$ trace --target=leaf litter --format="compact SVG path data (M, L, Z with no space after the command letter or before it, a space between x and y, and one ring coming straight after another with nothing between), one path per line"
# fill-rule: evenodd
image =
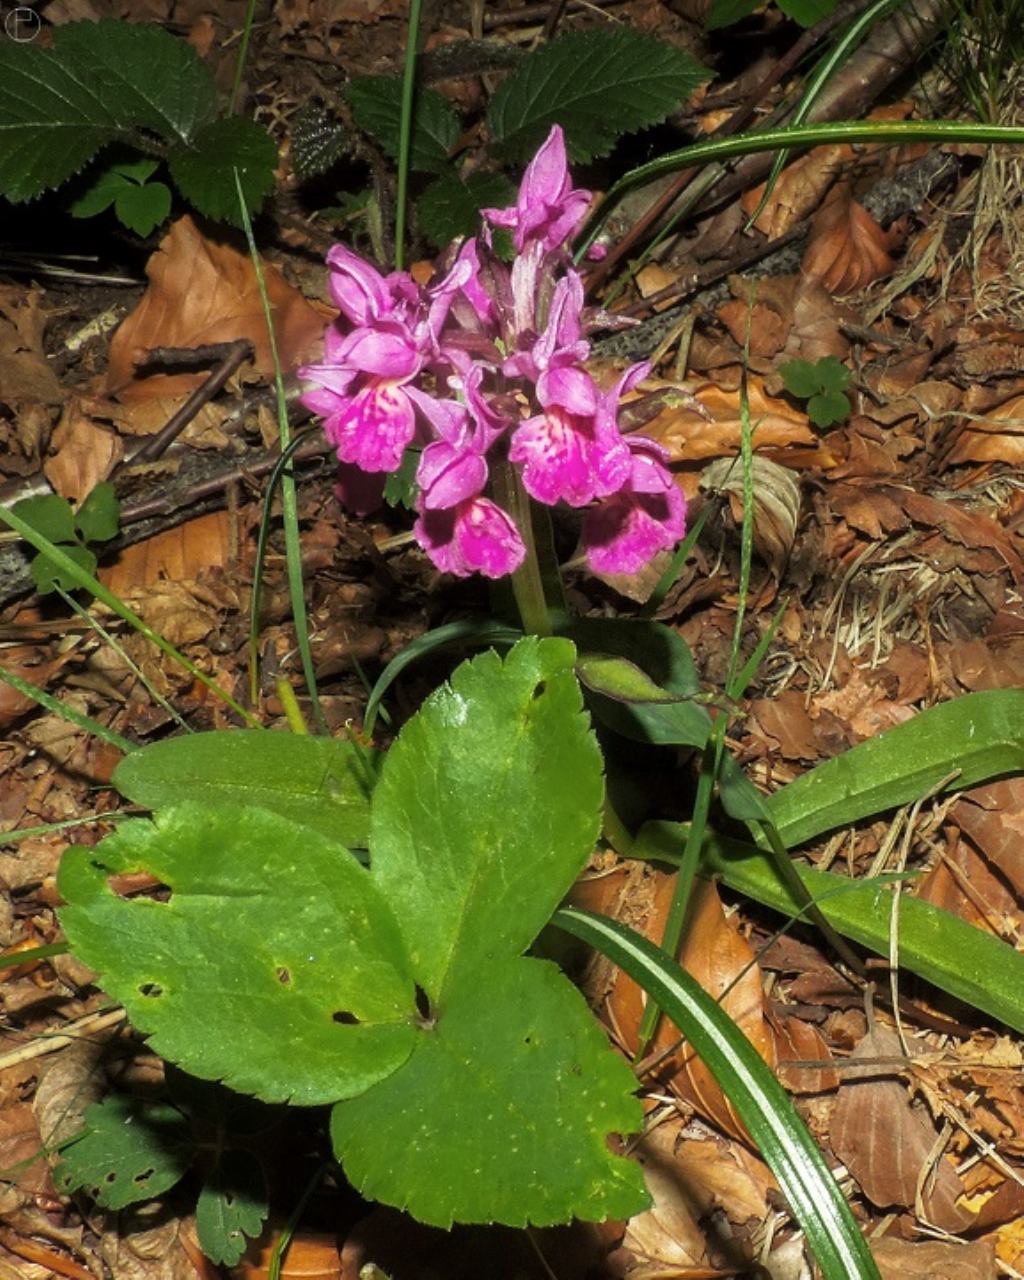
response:
M734 748L755 779L768 787L960 691L1024 686L1024 488L1018 475L1024 433L1024 350L1013 296L999 312L1006 258L998 231L988 231L970 268L933 232L932 212L916 204L907 225L871 212L870 191L916 161L912 153L835 151L792 162L758 223L761 236L780 236L807 222L806 243L788 271L751 280L734 273L717 297L703 296L689 345L669 348L657 375L702 405L667 407L652 427L694 507L711 506L710 523L658 614L678 627L714 687L735 617L742 490L719 470L740 448L739 383L745 368L757 463L784 472L774 510L754 521L758 549L745 642L751 648L781 595L785 619L734 729ZM689 970L719 994L792 1089L819 1139L843 1165L864 1224L887 1232L874 1246L884 1276L984 1276L1023 1266L1021 1042L969 1023L951 1040L921 1024L900 1041L882 1004L867 1021L862 999L807 936L772 939L768 916L707 888L684 956ZM161 427L201 375L138 375L133 362L145 350L248 337L257 357L222 399L208 405L159 471L138 469L131 482L142 495L178 484L189 453L250 453L274 441L266 420L236 415L238 399L265 391L270 367L247 257L183 218L146 245L150 280L112 342L76 336L108 303L87 285L4 283L0 315L1 481L11 486L40 474L73 499L116 470L135 440ZM647 1123L638 1150L656 1206L629 1223L574 1238L536 1231L536 1248L508 1244L515 1233L433 1234L390 1211L346 1209L340 1243L348 1269L378 1261L397 1277L417 1275L420 1255L449 1275L499 1273L503 1248L512 1274L736 1275L762 1256L785 1272L785 1224L770 1177L702 1068L680 1047L644 1088ZM388 545L402 526L391 516L360 522L337 512L328 476L312 471L300 488L300 518L310 537L315 655L328 680L326 715L336 730L362 711L361 665L386 663L414 635L478 603L465 586L440 585L412 550ZM229 688L241 680L258 492L243 476L230 486L228 508L142 535L134 565L125 557L104 569L141 612ZM43 1161L34 1158L4 1184L2 1253L26 1274L194 1275L191 1227L173 1196L132 1223L84 1214L56 1195ZM951 805L926 806L907 843L907 865L922 872L913 891L1016 943L1021 931L1021 786L1015 779L972 789ZM404 6L357 0L330 9L313 2L277 5L258 57L260 110L284 142L289 112L324 87L324 66L340 63L354 76L399 66ZM1 821L7 830L100 813L74 840L97 841L118 798L107 785L117 756L4 688ZM117 729L159 735L170 722L123 660L22 597L4 600L2 663ZM100 1007L88 974L61 959L13 970L0 987L6 1053L71 1026ZM30 839L0 855L2 948L54 939L55 874L65 837ZM285 366L298 364L324 323L308 261L311 242L292 226L271 278ZM20 1166L52 1131L40 1058L0 1069L0 1161ZM760 193L752 186L738 209L673 239L642 287L663 289L734 255ZM854 371L850 420L821 430L782 386L782 363L837 356ZM298 678L279 551L272 549L261 636L270 716L284 714L271 677ZM197 729L223 722L215 703L125 633L123 648ZM834 861L854 875L890 864L900 834L878 822L811 852L819 868ZM668 877L610 870L606 908L657 933ZM592 989L596 1007L627 1052L639 995L606 975ZM652 0L609 6L636 29L679 39L679 14ZM579 601L596 612L626 608L614 585L578 582ZM142 1063L145 1049L121 1032L88 1051ZM494 40L522 38L514 7L498 6ZM202 5L179 4L172 15L203 43ZM908 984L924 1015L964 1016ZM431 37L435 48L469 37L459 18ZM420 674L404 697L410 707L441 675ZM91 17L122 16L118 7L92 0ZM51 21L77 16L77 6L49 6ZM575 10L566 29L584 29L597 19ZM171 5L152 4L147 19L170 19ZM238 30L242 4L217 15ZM439 84L464 98L468 78ZM954 207L956 182L933 199Z

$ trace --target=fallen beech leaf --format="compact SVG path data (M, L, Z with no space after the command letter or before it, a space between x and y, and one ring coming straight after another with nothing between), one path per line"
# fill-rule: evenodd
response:
M920 1192L921 1207L928 1222L951 1232L964 1229L974 1216L956 1204L964 1189L954 1166L942 1155L929 1168L937 1135L934 1123L922 1105L911 1101L909 1090L896 1069L866 1062L864 1066L845 1069L832 1119L830 1137L832 1148L859 1184L867 1198L879 1208L915 1208L922 1174L928 1173ZM904 1048L898 1035L879 1026L869 1031L847 1060L904 1057ZM927 1051L928 1045L909 1040L909 1048Z
M706 1238L699 1221L699 1212L691 1201L691 1187L684 1182L674 1160L674 1153L679 1134L679 1125L670 1121L655 1127L636 1143L633 1152L643 1170L645 1183L652 1199L651 1208L629 1220L622 1244L636 1259L641 1274L669 1269L685 1269L685 1275L701 1274L708 1263ZM630 1275L636 1274L631 1266Z
M27 291L22 287L0 287L0 400L13 409L28 403L58 405L63 401L64 393L46 356L43 344L45 316L40 307L42 291L34 288Z
M950 814L961 829L985 856L1006 878L1019 895L1024 893L1024 778L1013 777L974 788L960 797Z
M71 397L50 440L51 455L43 464L44 475L59 495L73 501L80 501L99 483L107 477L124 455L121 439L108 429L97 424L90 417L77 397Z
M794 544L801 503L799 480L792 471L766 458L755 455L752 468L754 497L753 534L755 548L777 578L781 576ZM703 489L728 495L734 519L741 525L744 516L742 499L744 486L743 468L733 459L719 459L705 468L701 474L700 485Z
M965 420L958 428L956 438L947 460L950 466L968 462L1001 462L1011 466L1024 465L1024 395L1018 395L984 414Z
M74 650L68 650L54 658L44 659L42 650L33 646L0 647L0 668L45 689L52 678L65 664L75 656ZM21 693L8 683L0 680L0 728L9 725L37 707L36 699Z
M997 1274L993 1244L987 1241L923 1240L908 1241L892 1237L885 1237L872 1243L872 1252L884 1280L996 1280Z
M100 570L99 579L117 595L122 597L153 584L163 578L173 582L197 579L203 570L226 565L232 556L232 521L229 511L219 511L205 514L123 550L113 566Z
M137 307L116 331L111 344L106 386L108 392L124 399L186 394L203 380L205 373L155 374L141 379L135 373L135 363L154 347L187 347L247 338L254 344L254 366L261 375L273 373L269 342L255 275L248 254L227 241L208 239L188 215L174 223L145 267L151 284ZM270 299L278 354L283 368L293 367L317 350L330 309L312 305L286 281L276 266L263 262L263 270Z
M848 190L837 190L813 220L811 235L802 262L803 271L811 278L819 280L831 293L842 294L853 292L890 273L894 265L888 251L893 240L849 194Z
M795 223L807 217L817 207L836 176L856 154L849 144L835 143L815 148L790 162L782 172L764 208L754 222L756 228L770 238L781 236ZM745 194L741 202L743 210L748 216L758 208L767 185L763 183Z

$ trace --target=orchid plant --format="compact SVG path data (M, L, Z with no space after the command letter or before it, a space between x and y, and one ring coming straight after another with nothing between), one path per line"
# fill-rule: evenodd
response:
M442 280L424 288L403 270L386 276L343 244L328 253L331 294L342 315L327 328L323 361L298 370L308 385L302 400L322 421L340 462L338 496L361 515L381 500L385 476L400 468L406 449L419 448L416 538L438 570L458 576L504 577L518 570L528 555L529 535L490 494L498 469L513 468L512 480L539 504L588 508L581 531L584 556L595 573L633 573L684 535L686 502L670 473L665 450L652 439L623 433L618 418L620 400L650 372L649 362L634 365L608 390L602 390L584 365L590 350L586 333L609 318L585 306L582 276L572 263L568 244L585 217L592 195L570 183L563 130L555 125L525 171L514 207L483 209L484 233L449 248ZM510 268L495 252L492 227L510 232L516 256Z

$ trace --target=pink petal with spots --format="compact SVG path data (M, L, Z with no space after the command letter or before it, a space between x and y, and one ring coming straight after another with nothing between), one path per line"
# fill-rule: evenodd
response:
M442 571L461 577L478 572L489 578L501 578L517 569L525 557L525 548L516 526L506 512L486 498L474 498L456 507L441 511L424 511L414 526L414 533L433 563Z
M342 413L325 421L324 428L328 438L335 447L340 461L354 464L368 472L390 472L397 469L405 450L415 434L415 415L412 403L400 384L374 379L356 395Z
M553 406L547 413L533 417L522 423L513 436L509 454L510 460L523 466L522 479L527 492L537 500L550 506L564 500L572 506L587 505L595 496L595 484L590 455L590 438L580 429L578 421L557 406Z
M606 574L629 574L637 572L660 551L670 549L681 539L685 531L686 504L682 493L673 482L670 488L658 494L636 493L628 489L612 496L589 513L584 523L583 538L588 564L594 572Z

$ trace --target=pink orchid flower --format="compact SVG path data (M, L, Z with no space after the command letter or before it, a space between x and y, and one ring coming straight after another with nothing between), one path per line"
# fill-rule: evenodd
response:
M482 214L491 225L512 230L516 251L522 254L529 240L537 242L548 252L560 248L574 232L585 215L591 196L587 190L572 189L568 170L564 133L560 126L555 125L525 171L519 190L516 205L506 209L482 209Z
M668 454L659 444L644 437L632 437L628 442L631 458L631 470L627 484L588 513L584 523L582 539L590 569L603 574L633 574L648 563L658 551L672 548L684 536L686 520L686 501L666 465Z
M479 496L464 500L448 508L437 510L423 509L414 526L414 534L438 570L461 577L477 572L489 578L500 578L514 572L525 558L525 547L516 525L505 511L488 498Z

